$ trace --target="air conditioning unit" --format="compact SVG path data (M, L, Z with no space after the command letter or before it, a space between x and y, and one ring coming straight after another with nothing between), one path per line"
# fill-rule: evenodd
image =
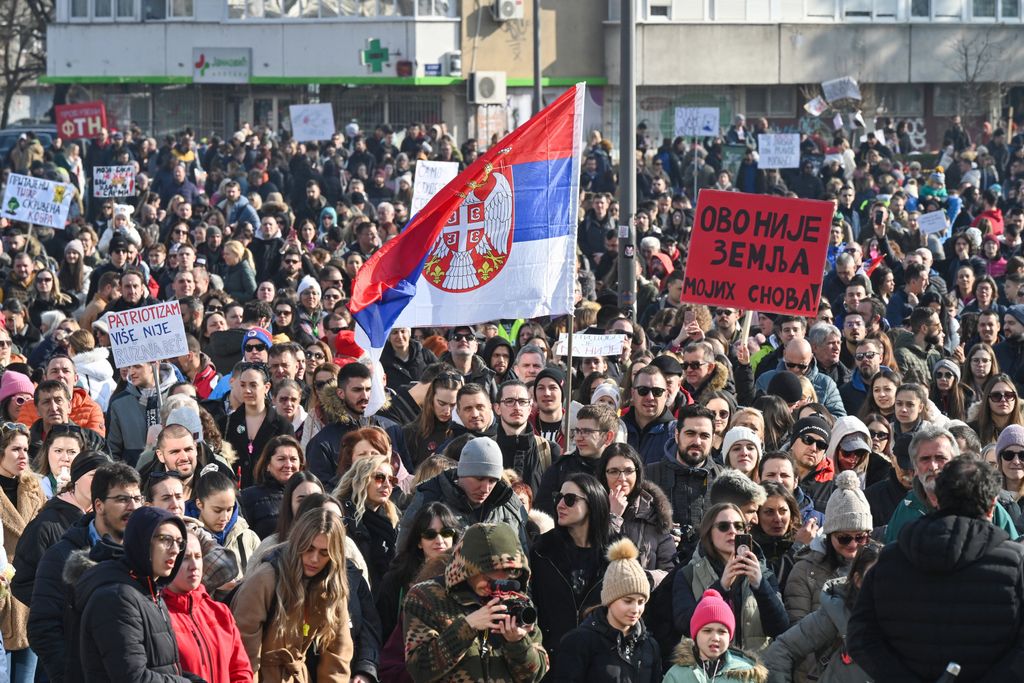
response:
M502 71L479 71L471 73L467 82L467 99L470 104L483 105L495 104L506 105L506 73Z
M500 22L511 20L524 18L524 0L494 0L492 7L492 11L494 20Z

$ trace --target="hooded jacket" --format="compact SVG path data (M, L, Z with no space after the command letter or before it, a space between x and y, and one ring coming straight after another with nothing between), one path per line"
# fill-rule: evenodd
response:
M266 476L263 484L255 484L242 490L239 495L239 506L243 515L251 528L260 539L264 539L276 531L281 503L284 493L284 485L279 482L271 476Z
M201 583L197 588L187 593L178 593L169 590L164 592L164 597L178 645L182 670L196 674L209 683L250 683L253 679L252 669L233 616L227 605L214 601Z
M723 356L718 355L715 359L715 370L697 387L691 386L683 377L682 387L692 398L693 402L701 403L704 396L709 392L722 390L735 394L735 387L730 376L728 360Z
M82 510L75 505L56 496L46 502L36 516L25 528L14 552L14 559L12 563L16 571L15 575L11 581L11 591L20 602L27 606L32 605L32 593L37 569L44 553L59 541L67 530L84 515Z
M791 623L795 624L818 608L822 588L828 581L846 576L850 564L835 566L827 559L825 544L829 542L826 536L820 535L814 538L809 545L797 554L796 561L787 579L784 600L787 612Z
M768 679L769 671L754 655L731 648L723 655L721 666L715 680L730 681L738 681L742 683L765 683ZM695 642L689 638L683 638L673 653L672 665L662 683L708 683L709 679L697 660Z
M63 635L61 658L53 662L60 672L59 680L64 680L70 683L79 683L85 680L81 659L80 647L81 621L85 605L76 603L76 590L92 590L105 579L101 576L86 576L86 572L107 560L118 560L123 557L123 547L108 538L104 538L91 547L87 545L81 549L71 552L62 568L61 579L66 596L66 604L63 610L63 628L58 635Z
M152 575L151 540L160 526L169 522L179 528L182 539L187 538L187 528L181 519L162 509L143 506L132 513L125 531L123 558L101 562L84 574L75 588L75 603L83 606L80 635L80 662L86 683L112 682L184 683L176 639L162 595L163 590L180 568L184 554L179 553L172 571L168 577L157 578Z
M522 547L507 542L508 534L488 534L489 542L466 547L465 539L455 548L452 560L446 567L443 575L414 585L409 591L404 602L405 617L403 622L407 669L414 681L456 683L467 681L487 681L491 683L527 683L539 681L547 671L548 660L540 640L540 629L535 629L517 642L508 642L502 637L474 630L464 617L480 608L482 600L466 582L472 576L502 569L519 570L521 586L531 579L531 570Z
M809 368L805 375L814 388L820 402L836 417L846 416L846 412L837 385L830 377L819 371L816 360L812 357ZM775 370L769 370L756 379L755 385L760 394L766 393L769 384L774 376L781 372L788 372L784 361L780 360ZM738 396L743 403L743 394L737 386Z
M1024 641L1022 637L1024 581L1024 549L986 520L936 513L902 528L897 543L885 546L876 565L865 576L860 593L849 622L848 642L851 656L873 679L888 681L937 681L950 660L962 666L960 680L1016 681L1024 667Z
M106 411L117 384L113 376L113 367L110 361L108 349L100 347L76 354L72 359L79 377L79 382L99 407L101 411Z
M552 683L653 683L660 682L662 670L660 649L654 637L649 634L642 619L626 635L610 625L607 616L607 607L599 607L581 625L567 634L560 643L560 655L549 677Z
M645 481L634 500L629 504L621 517L615 514L611 514L611 525L613 533L621 534L630 539L639 551L638 562L648 573L652 589L658 585L675 565L676 542L671 533L673 523L672 516L672 508L666 496L656 484Z
M491 368L491 361L494 353L499 347L503 347L507 349L509 354L509 362L508 367L505 372L500 375L495 374L495 379L498 385L508 380L515 378L515 374L512 369L515 358L515 351L511 342L507 339L501 336L500 331L499 334L487 340L480 354L487 368ZM518 328L514 331L518 334Z
M866 444L871 444L869 432L862 420L854 416L847 416L838 419L832 428L829 443L826 449L826 458L830 461L837 477L840 472L836 455L840 444L846 437L855 434L861 436ZM868 456L860 460L854 468L863 490L870 486L886 479L892 469L891 463L882 455L874 452L869 452ZM835 490L835 476L829 481L817 488L813 496L815 507L824 510L829 498Z
M345 409L344 403L334 392L330 392L320 404L324 415L325 425L307 444L305 452L308 471L316 475L329 489L335 486L339 478L338 468L341 440L348 433L362 427L377 426L388 431L394 444L398 439L395 434L400 432L401 428L392 421L379 415L354 417Z
M166 398L170 389L179 379L170 363L161 363L159 385L160 399L153 391L148 397L143 405L142 391L130 383L111 399L108 412L109 432L106 436L110 454L116 460L125 462L134 467L137 463L140 455L145 448L148 427L160 423L158 407L160 401Z

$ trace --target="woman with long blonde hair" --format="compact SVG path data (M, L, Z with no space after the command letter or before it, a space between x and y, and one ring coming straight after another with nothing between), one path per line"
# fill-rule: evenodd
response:
M395 555L397 544L397 527L400 517L397 507L391 500L391 495L398 484L389 455L375 454L355 459L338 484L334 494L343 502L346 529L367 561L371 586L377 586L389 568Z
M321 508L307 511L292 525L287 543L270 554L243 582L232 601L232 609L248 655L261 682L307 683L310 679L304 659L311 646L315 646L319 655L316 678L319 683L340 683L349 681L353 646L349 625L348 601L349 595L344 548L345 531L342 519L334 511Z
M257 286L253 256L241 241L229 240L223 245L222 256L223 262L219 273L223 279L225 292L239 301L247 301L253 298Z

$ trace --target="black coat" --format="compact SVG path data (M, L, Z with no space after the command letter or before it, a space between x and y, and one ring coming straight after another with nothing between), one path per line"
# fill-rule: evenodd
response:
M80 683L86 680L81 658L81 635L82 631L81 618L85 605L75 602L76 590L86 591L95 588L95 577L86 577L87 571L106 561L115 561L123 557L123 547L107 538L93 546L74 551L69 556L64 566L62 577L67 595L67 603L64 610L64 643L65 647L62 677L68 683Z
M13 566L16 571L11 583L11 591L15 598L31 608L32 602L32 594L38 567L46 551L60 541L65 533L83 514L80 508L57 497L47 501L38 514L25 528L15 550Z
M268 475L264 484L256 484L242 490L239 496L239 502L242 514L248 523L250 528L259 536L261 540L274 533L277 527L279 514L284 494L284 486Z
M1024 662L1024 547L1009 540L1006 532L985 520L935 513L907 525L898 534L898 543L888 545L882 552L876 565L866 574L860 594L849 621L847 640L851 657L876 681L934 681L940 677L949 661L962 665L959 680L1019 681Z
M369 587L359 568L350 559L346 564L349 593L348 608L350 620L350 629L354 649L351 665L351 673L366 675L377 680L382 645L381 624Z
M610 626L607 619L607 607L601 607L594 611L581 626L570 631L561 641L559 658L547 680L556 683L656 683L662 680L662 669L660 651L657 641L647 631L642 620L627 635Z
M381 354L380 362L387 378L388 386L397 387L418 382L429 365L437 362L437 357L417 340L409 340L409 360L403 361L397 357L390 343L385 344Z
M373 585L378 585L387 571L395 555L397 539L397 530L386 516L367 509L358 523L355 518L356 508L350 499L343 502L346 531L355 543L366 561L370 580Z
M64 678L67 644L65 636L65 612L70 602L72 588L64 583L63 574L66 563L73 552L91 547L89 524L95 516L91 513L82 516L66 531L58 542L43 553L36 570L27 629L30 646L37 655L50 681L54 683L62 683Z
M239 482L240 487L245 488L253 485L253 468L265 445L274 437L281 435L294 435L294 430L290 422L275 411L272 407L268 407L265 417L256 435L248 435L244 408L240 408L228 416L223 433L224 440L230 443L238 457L236 465L240 473Z
M578 473L583 473L594 475L599 458L586 458L580 455L576 450L554 461L543 474L539 487L535 489L533 508L534 507L550 515L555 515L555 506L552 495L560 489L562 484L572 475Z
M886 526L900 503L906 497L908 490L898 480L895 469L891 469L886 478L866 487L864 493L871 510L874 528Z

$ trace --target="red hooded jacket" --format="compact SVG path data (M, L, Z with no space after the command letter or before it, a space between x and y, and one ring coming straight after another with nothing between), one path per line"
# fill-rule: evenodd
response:
M163 596L169 611L179 650L181 670L196 674L209 683L253 683L253 674L249 658L244 648L236 622L228 606L213 600L202 585L185 595L165 589Z

